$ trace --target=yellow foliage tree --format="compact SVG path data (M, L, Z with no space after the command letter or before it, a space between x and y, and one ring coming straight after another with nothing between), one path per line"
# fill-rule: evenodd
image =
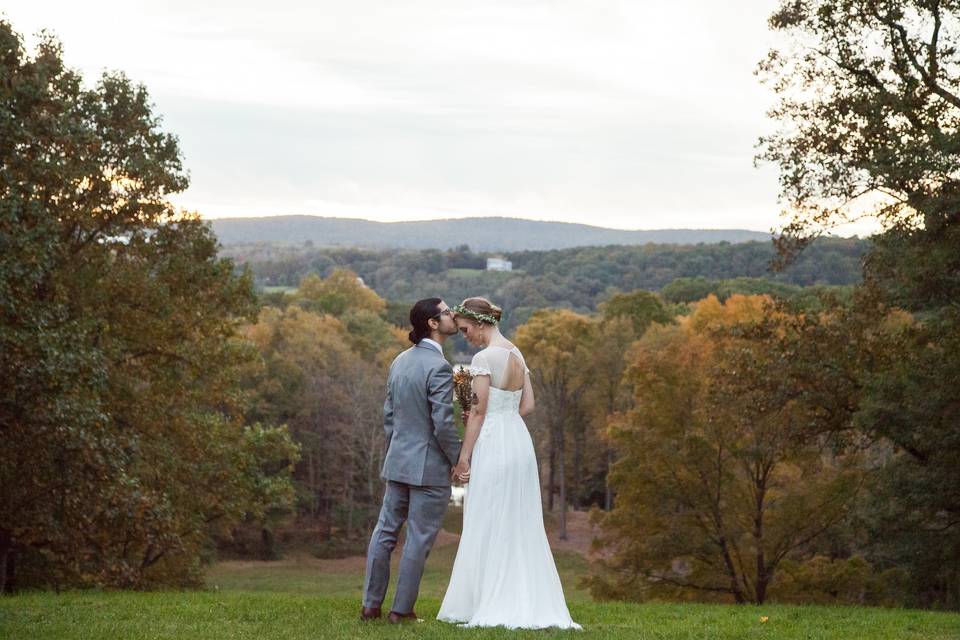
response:
M339 525L343 531L337 538L354 537L372 514L381 489L378 477L383 445L382 416L382 390L388 364L404 346L402 333L379 316L384 307L383 300L364 286L348 271L338 271L325 280L312 275L305 278L292 304L284 310L264 307L256 324L248 328L248 336L258 345L266 363L265 373L256 383L259 415L288 424L295 439L301 444L302 457L295 474L298 491L300 515L318 521L328 536L333 536L333 527Z
M611 436L620 454L611 479L618 493L615 509L600 518L604 532L597 543L605 550L589 583L597 596L640 599L662 597L764 602L780 562L818 536L844 516L860 484L857 457L836 452L804 428L821 408L796 390L796 379L789 375L776 341L804 326L771 307L764 297L733 296L723 305L713 296L699 302L693 314L675 326L654 326L632 347L627 379L633 390L633 407L611 424ZM751 329L761 323L777 325L762 339L751 335Z
M596 324L591 318L563 309L546 309L534 313L528 321L516 331L514 342L523 353L530 370L538 403L537 420L547 428L549 462L548 509L553 510L554 488L558 489L561 513L561 539L566 539L567 481L567 433L586 423L586 413L583 403L583 396L591 381L585 374L589 360L589 348L596 331Z

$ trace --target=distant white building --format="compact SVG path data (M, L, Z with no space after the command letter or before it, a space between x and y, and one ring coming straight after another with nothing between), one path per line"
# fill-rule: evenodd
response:
M491 271L512 271L512 262L502 258L488 258L487 263L486 270Z

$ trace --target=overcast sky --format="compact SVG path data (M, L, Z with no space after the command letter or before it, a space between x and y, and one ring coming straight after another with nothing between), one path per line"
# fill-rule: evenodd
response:
M288 214L358 217L386 221L489 215L575 222L620 228L746 228L765 231L780 224L776 167L753 168L756 139L774 126L764 115L773 98L752 73L775 38L765 25L775 0L580 1L512 0L504 2L444 0L256 1L78 1L7 0L0 10L25 37L46 27L62 40L66 61L93 82L104 69L118 69L147 86L166 129L178 135L192 185L176 202L210 217Z

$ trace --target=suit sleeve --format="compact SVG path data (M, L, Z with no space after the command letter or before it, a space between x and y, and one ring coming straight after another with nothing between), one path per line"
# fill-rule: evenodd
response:
M449 363L445 362L440 366L432 371L428 380L428 398L430 406L434 435L445 455L453 466L457 463L461 446L461 442L454 423L453 408L453 370Z
M392 386L388 380L386 391L386 398L384 404L384 429L386 434L387 444L388 448L392 438L394 429L394 415L392 393Z

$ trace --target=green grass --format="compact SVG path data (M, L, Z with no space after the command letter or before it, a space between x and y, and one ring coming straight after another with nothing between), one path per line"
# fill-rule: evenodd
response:
M0 599L0 639L131 639L268 639L289 640L335 638L446 638L451 639L556 637L672 640L745 639L849 640L960 639L960 614L921 611L842 607L792 606L746 606L658 603L595 603L577 583L588 567L581 555L571 552L555 553L571 615L584 626L584 633L552 631L465 630L435 620L446 587L456 547L455 543L437 547L429 558L416 609L425 622L394 627L384 621L365 623L357 621L363 577L362 559L320 560L305 554L274 562L223 562L208 572L206 590L186 592L111 592L29 593ZM451 510L444 527L456 531L459 526L459 513ZM394 577L399 556L395 552Z
M554 637L646 639L724 639L731 638L833 640L861 638L875 640L960 638L960 615L930 612L850 608L767 606L762 607L683 604L643 604L571 602L571 615L585 627L584 633L553 631L466 630L434 620L440 602L435 596L421 598L416 609L425 622L394 627L382 621L361 624L357 619L359 598L295 592L222 590L199 592L28 594L0 600L0 637L12 640L40 638L85 639L279 639L290 640L328 638L533 638ZM767 622L760 622L761 615L770 617Z
M273 562L230 562L217 565L207 575L207 587L221 592L230 591L292 593L360 599L363 577L363 564L341 570L323 570L324 563L307 557ZM429 559L421 584L420 595L439 601L445 592L456 549L454 544L435 548ZM564 583L568 602L590 602L590 594L577 586L578 579L587 571L587 561L579 554L568 552L555 554L558 570ZM395 577L400 553L394 552L392 576ZM387 603L391 601L392 595L388 590Z
M467 278L476 278L487 272L483 269L459 268L452 268L447 270L447 274L454 277Z
M482 278L488 278L504 280L523 274L524 272L517 270L507 272L495 271L488 271L484 269L458 268L451 268L446 271L447 276L458 278L462 280L478 280Z

